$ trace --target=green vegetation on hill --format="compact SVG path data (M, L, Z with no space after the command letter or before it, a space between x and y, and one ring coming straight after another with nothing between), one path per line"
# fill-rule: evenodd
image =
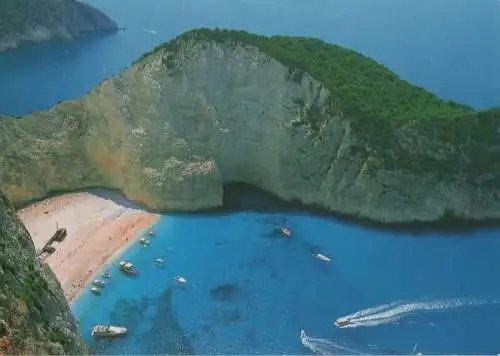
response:
M301 72L306 72L322 83L332 92L335 104L345 115L356 117L367 117L394 120L426 119L438 116L443 117L451 117L472 111L472 108L449 101L441 100L436 96L401 79L384 66L369 58L351 50L327 43L318 39L309 38L278 36L267 37L248 33L244 31L225 30L197 29L183 34L170 42L160 45L142 57L143 58L163 48L175 52L181 41L192 39L200 41L208 41L240 43L257 47L263 52L285 65L298 71L295 76L300 78Z
M181 43L190 40L255 46L261 51L290 68L290 79L299 81L304 73L308 73L327 87L332 94L327 107L330 118L339 114L349 119L362 143L352 151L370 158L372 168L405 169L417 174L455 175L464 171L460 166L466 164L473 170L464 169L472 176L479 171L489 171L493 157L489 149L497 140L496 131L497 123L500 119L500 110L494 109L478 113L468 106L451 101L442 100L435 95L400 78L386 67L357 52L313 38L278 36L269 37L240 31L215 29L197 29L185 33L143 55L136 63L163 49L173 53L177 52ZM427 137L431 142L454 146L445 159L435 159L427 153L416 154L408 152L399 144L398 130L410 125L414 133ZM317 132L321 124L320 115L316 114L313 106L306 116L312 129ZM461 151L466 147L474 157L473 161L465 160Z

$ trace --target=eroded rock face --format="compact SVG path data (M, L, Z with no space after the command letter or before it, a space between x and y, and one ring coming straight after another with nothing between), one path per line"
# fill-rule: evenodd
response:
M100 11L87 4L77 0L0 0L0 52L14 49L25 43L35 43L57 39L64 40L71 40L86 34L102 31L112 31L117 30L117 24Z
M79 330L67 303L60 285L55 276L47 265L39 263L36 258L34 245L28 232L22 223L17 219L14 209L0 191L0 353L5 354L87 354L87 347L80 338Z
M471 169L467 175L450 168L443 176L438 170L421 174L407 168L416 156L423 162L429 158L446 164L449 157L476 157L470 152L479 144L470 136L461 147L450 147L424 132L428 124L413 123L400 127L395 134L397 150L387 149L384 158L358 134L353 117L345 117L340 111L334 115L325 107L332 94L324 85L306 73L298 78L290 75L290 69L252 46L201 41L185 41L176 53L159 50L117 76L107 80L80 99L61 103L48 112L33 113L20 120L0 119L0 180L9 198L17 204L42 197L52 190L72 190L95 186L120 189L129 198L160 210L194 210L220 206L222 202L222 185L228 182L241 182L256 185L284 199L319 205L329 210L384 222L402 222L437 219L448 213L469 218L499 217L498 172L493 168L485 186L470 179ZM316 131L304 122L312 111L322 125ZM394 165L387 164L387 157L394 158Z

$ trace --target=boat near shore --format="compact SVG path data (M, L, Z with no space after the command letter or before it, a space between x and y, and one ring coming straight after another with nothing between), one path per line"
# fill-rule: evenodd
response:
M100 279L95 279L97 280L93 280L92 284L97 287L101 288L105 287L105 281L104 281Z
M139 273L139 271L135 268L131 262L123 261L122 260L119 264L119 268L123 273L131 275L138 275Z
M93 327L91 335L94 337L115 337L125 335L127 332L127 328L118 326L110 325L104 325L98 324Z
M100 295L102 291L101 288L100 288L96 286L92 286L90 291L95 295Z

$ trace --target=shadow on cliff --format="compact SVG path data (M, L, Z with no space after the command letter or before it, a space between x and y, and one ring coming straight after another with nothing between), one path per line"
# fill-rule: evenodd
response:
M312 214L336 220L339 224L361 226L371 229L393 232L399 231L419 235L434 233L448 233L454 236L465 236L469 237L472 232L489 228L500 228L500 220L469 220L457 218L450 213L438 220L431 222L393 223L383 223L364 218L345 215L328 211L320 207L312 205L307 205L297 202L286 202L259 188L244 183L232 183L224 185L223 207L194 212L184 212L168 211L169 215L205 214L222 215L242 211L247 211L267 213L289 213ZM127 199L120 191L106 188L89 188L76 191L62 191L52 192L46 197L40 200L68 193L87 192L100 197L111 200L120 205L129 208L142 209L154 213L165 214L166 212L153 210L139 203ZM15 207L20 209L39 200L35 200Z
M434 232L443 232L452 233L455 235L465 235L469 236L472 231L488 228L500 228L500 220L469 220L457 218L450 213L446 213L444 217L438 220L431 222L424 222L420 221L409 223L383 223L374 221L369 219L346 215L328 211L318 206L311 205L307 205L297 202L286 202L277 198L269 193L258 188L249 185L238 183L229 184L224 187L224 207L218 211L224 211L231 212L236 211L275 212L287 212L309 214L320 216L337 220L338 223L349 225L360 225L372 229L395 232L394 231L408 232L415 234L426 234Z

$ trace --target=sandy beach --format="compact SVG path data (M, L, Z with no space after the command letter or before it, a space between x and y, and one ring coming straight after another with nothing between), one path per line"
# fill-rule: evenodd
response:
M37 249L41 249L58 228L67 228L67 236L63 242L54 244L56 251L44 260L52 269L58 278L69 301L73 300L87 283L112 256L118 253L159 219L159 215L150 213L135 207L129 202L113 200L87 192L82 192L62 195L43 200L18 211L18 215L29 231Z

